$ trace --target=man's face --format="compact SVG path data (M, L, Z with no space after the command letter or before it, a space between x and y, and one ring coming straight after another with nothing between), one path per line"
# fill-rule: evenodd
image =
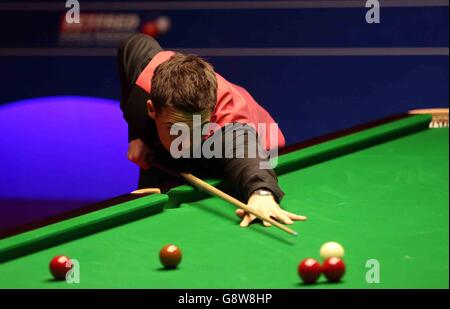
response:
M155 122L158 134L160 141L166 150L170 151L170 146L172 142L177 136L175 135L170 135L171 128L175 123L172 116L174 112L169 109L171 108L164 108L156 114L155 112L153 119Z
M181 141L184 150L190 151L193 135L191 134L201 134L202 127L209 122L210 114L208 113L201 116L196 114L196 121L194 121L194 115L177 111L170 107L166 107L159 111L157 113L151 101L147 101L148 115L155 121L159 139L164 148L170 151L171 145L174 140L177 139L177 143L175 146L179 145ZM179 124L184 124L183 132L188 133L183 136L178 135L181 134ZM171 129L173 127L175 135L170 135ZM187 127L189 131L186 132Z

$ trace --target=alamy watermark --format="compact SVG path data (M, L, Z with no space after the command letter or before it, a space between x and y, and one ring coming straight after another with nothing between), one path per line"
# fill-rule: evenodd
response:
M380 262L376 259L369 259L368 261L367 259L365 266L367 270L365 278L366 282L370 284L378 284L381 282L380 275Z
M379 24L380 22L380 2L377 0L367 0L366 3L365 7L370 9L366 12L365 20L366 19L367 24L372 24L374 23Z
M65 16L65 19L68 24L80 23L80 5L79 1L75 0L67 0L64 6L68 9ZM379 24L380 22L380 0L366 0L365 7L370 9L366 13L365 19L367 23L372 24L374 23Z
M69 284L78 284L81 282L80 279L80 264L78 260L76 259L71 259L66 262L66 266L71 267L69 271L66 274L65 281Z
M269 169L273 168L277 165L278 149L278 139L279 129L277 123L229 123L222 127L215 123L208 123L202 126L200 115L193 115L193 125L189 126L182 122L173 124L170 128L170 135L175 136L170 145L170 153L172 157L176 159L183 158L259 158L261 169Z
M79 23L80 23L80 5L79 1L75 0L67 0L65 6L68 9L65 16L65 19L68 24Z

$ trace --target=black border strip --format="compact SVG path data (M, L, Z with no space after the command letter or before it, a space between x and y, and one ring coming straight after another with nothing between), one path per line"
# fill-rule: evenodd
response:
M46 307L51 306L78 307L84 304L92 305L98 303L103 307L107 304L122 305L128 306L140 304L150 308L160 304L166 307L173 305L187 306L178 302L181 296L200 296L209 295L218 300L211 303L209 307L236 305L243 305L247 306L253 304L233 303L225 303L221 300L231 295L245 295L254 294L262 296L268 294L273 297L266 303L254 303L253 305L268 307L276 306L278 308L283 305L287 308L293 306L303 308L317 308L321 305L325 305L329 308L334 308L339 305L344 305L344 308L379 308L385 305L401 304L402 309L410 305L427 307L448 302L448 290L398 289L394 290L366 289L343 290L331 289L278 289L274 290L262 289L177 289L170 290L164 289L114 290L101 289L81 290L0 290L1 302L10 302L16 306L21 303L29 305L32 299L33 306L42 302ZM205 304L190 304L198 307L207 308Z

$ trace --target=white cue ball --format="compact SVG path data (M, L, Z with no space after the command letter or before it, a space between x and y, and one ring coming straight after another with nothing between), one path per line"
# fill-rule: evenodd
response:
M328 242L324 244L323 244L320 249L320 255L323 260L324 260L330 257L336 257L343 258L345 253L344 248L339 243L335 242Z

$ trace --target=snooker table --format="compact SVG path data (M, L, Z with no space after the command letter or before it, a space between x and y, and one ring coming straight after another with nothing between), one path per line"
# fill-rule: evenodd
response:
M424 115L402 117L280 155L275 169L279 177L279 182L286 194L281 204L287 210L308 216L306 222L297 222L291 227L300 233L296 238L274 227L267 228L255 223L248 228L241 228L233 206L215 197L211 197L187 185L176 187L163 194L148 195L1 239L0 244L0 288L287 288L449 288L449 219L448 128L433 129L427 128L432 116ZM319 248L325 241L337 241L345 247L346 274L339 284L327 284L323 275L315 285L302 285L297 273L299 261L307 257L319 258ZM52 280L48 267L50 259L60 253L80 261L80 283L74 284ZM182 251L184 257L176 270L164 270L158 259L159 250L168 243L176 244ZM376 258L380 267L380 283L366 282L366 262ZM222 187L221 180L209 179L209 183Z

